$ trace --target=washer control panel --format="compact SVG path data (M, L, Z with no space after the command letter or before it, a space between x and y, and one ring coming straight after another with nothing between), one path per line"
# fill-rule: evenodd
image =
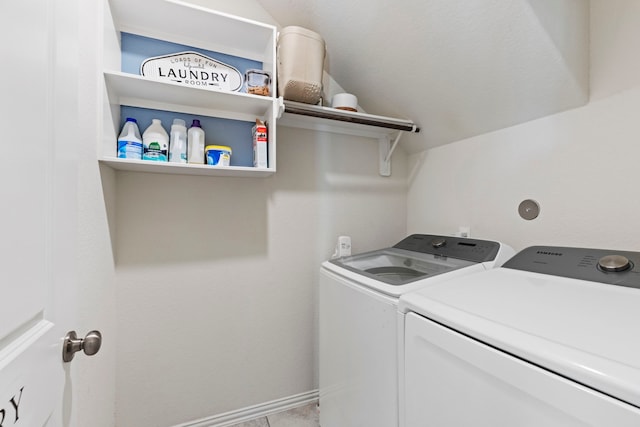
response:
M492 261L496 258L500 248L500 243L494 241L490 241L449 236L444 236L420 234L415 234L407 237L397 244L393 246L394 248L446 257L450 257L478 263Z
M609 284L629 287L640 288L640 252L632 252L601 249L576 248L545 246L533 246L523 250L506 262L503 267L551 275L605 283Z

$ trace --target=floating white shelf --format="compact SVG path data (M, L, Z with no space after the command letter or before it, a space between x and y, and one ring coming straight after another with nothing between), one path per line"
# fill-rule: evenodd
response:
M104 75L108 90L109 97L112 104L125 105L135 107L174 111L183 113L194 114L249 121L254 121L256 117L264 117L273 106L274 98L242 93L210 90L194 87L187 87L177 83L158 81L131 74L114 71L105 71Z
M284 114L278 121L279 125L347 134L363 136L378 137L382 134L390 135L399 131L412 132L419 132L419 127L411 120L393 118L320 106L284 100Z

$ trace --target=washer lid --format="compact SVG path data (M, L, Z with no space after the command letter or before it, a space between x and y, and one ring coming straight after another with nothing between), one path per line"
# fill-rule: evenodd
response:
M384 282L392 286L402 286L418 280L442 274L476 264L498 262L498 256L501 252L501 246L498 242L466 238L421 234L414 234L407 237L392 247L330 260L334 264L367 277ZM508 248L502 252L512 250Z
M330 262L352 271L374 279L379 280L393 286L400 286L417 280L442 274L457 269L470 266L473 262L454 258L442 257L425 253L416 252L400 249L393 247L336 259L330 261Z
M399 307L401 311L412 311L516 356L619 399L640 407L640 342L636 334L636 328L640 323L640 289L625 287L506 268L500 268L476 273L433 285L400 298Z

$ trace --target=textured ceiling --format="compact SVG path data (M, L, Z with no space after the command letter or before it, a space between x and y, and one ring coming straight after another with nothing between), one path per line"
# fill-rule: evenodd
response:
M397 0L392 2L376 0L256 0L281 26L298 25L322 34L327 44L326 71L347 91L357 95L361 107L369 113L412 119L422 127L422 132L402 140L407 151L414 152L506 127L584 104L588 99L588 46L589 0Z

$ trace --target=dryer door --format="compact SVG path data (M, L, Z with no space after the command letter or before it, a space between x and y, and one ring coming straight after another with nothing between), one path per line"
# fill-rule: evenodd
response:
M405 412L405 427L437 426L442 427L466 426L489 427L504 426L533 427L570 427L574 426L631 427L640 425L640 409L578 384L508 354L502 352L413 313L406 315L405 344L405 400L401 407Z

